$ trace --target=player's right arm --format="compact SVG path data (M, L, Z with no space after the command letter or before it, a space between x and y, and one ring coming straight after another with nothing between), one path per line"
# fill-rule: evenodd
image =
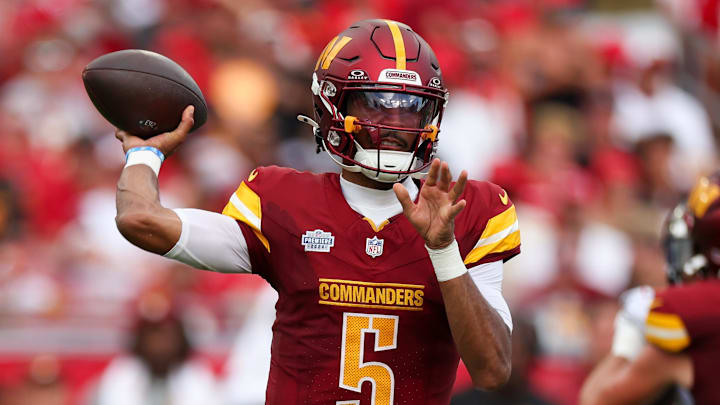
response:
M182 229L181 219L172 210L162 206L159 199L157 176L149 166L141 164L124 167L117 186L116 202L117 208L116 223L119 230L126 239L135 245L145 250L159 254L164 254L171 250L180 237ZM116 136L122 143L125 154L132 148L146 146L157 148L167 157L183 142L194 123L193 114L194 108L190 106L184 110L181 122L174 131L161 134L145 140L120 130L116 131Z
M250 272L251 267L247 243L237 222L231 217L213 212L196 209L170 209L162 206L159 199L157 176L151 167L145 164L135 164L124 168L118 183L116 200L117 208L116 224L122 235L129 241L142 249L174 259L199 269L223 272ZM159 150L167 157L184 141L193 124L193 109L191 105L184 111L181 123L174 131L158 135L146 140L118 130L115 135L123 143L124 152L136 147L150 146Z

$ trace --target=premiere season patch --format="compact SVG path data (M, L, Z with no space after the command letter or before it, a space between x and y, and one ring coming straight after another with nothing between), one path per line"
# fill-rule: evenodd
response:
M334 279L320 278L318 287L319 303L325 305L352 307L419 311L423 309L425 285L392 283L381 283Z
M301 238L301 244L303 245L306 252L330 252L330 248L334 246L334 241L335 237L329 232L318 229L311 231L306 231L304 235Z

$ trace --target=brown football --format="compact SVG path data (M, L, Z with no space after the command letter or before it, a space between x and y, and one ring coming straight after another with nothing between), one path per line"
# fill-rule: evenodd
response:
M114 126L145 139L158 134L174 130L178 125L185 107L191 104L195 106L193 131L204 124L207 118L207 105L200 89L191 76L178 64L165 56L145 50L130 49L110 53L99 57L88 64L82 72L83 83L91 100L100 113Z

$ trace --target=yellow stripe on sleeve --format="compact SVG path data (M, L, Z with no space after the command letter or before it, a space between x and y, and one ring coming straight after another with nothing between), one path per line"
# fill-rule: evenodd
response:
M473 248L464 259L465 264L475 263L489 254L503 252L511 250L519 246L521 241L517 217L514 205L511 205L508 209L492 218L488 222L481 236Z
M690 342L689 337L684 337L675 339L665 338L660 338L646 333L646 338L649 342L662 349L667 351L674 352L678 352L684 349L688 346Z
M269 252L270 252L269 242L266 237L262 234L261 227L261 222L262 214L260 198L244 181L232 196L230 200L223 210L222 214L229 216L250 226L254 233Z
M648 315L646 321L647 325L660 328L673 329L685 329L684 324L682 320L678 315L674 314L663 313L652 311Z
M243 181L236 191L235 194L245 207L247 207L254 216L261 220L262 215L260 197Z
M662 349L673 352L677 352L687 347L690 343L690 339L682 320L677 314L670 314L651 311L646 320L645 336L647 340Z
M396 62L396 69L401 70L406 70L406 52L403 39L402 34L398 25L395 21L385 20L388 25L392 35L395 48Z
M487 224L481 236L481 240L485 239L506 229L512 226L517 220L517 216L515 207L516 206L512 205L503 212L490 219Z
M478 261L489 254L494 253L499 253L511 250L520 245L520 234L519 230L510 234L500 241L487 245L474 248L466 257L464 260L464 264L470 264Z

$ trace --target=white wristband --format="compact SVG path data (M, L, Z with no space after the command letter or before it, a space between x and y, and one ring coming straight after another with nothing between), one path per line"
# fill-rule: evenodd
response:
M425 246L427 250L435 271L438 281L443 282L463 275L468 272L468 271L460 255L458 245L455 239L451 244L444 248L440 249L432 249Z
M143 164L149 166L158 177L160 168L162 163L162 159L154 152L150 150L132 150L128 152L126 160L125 168L135 165L139 164Z

